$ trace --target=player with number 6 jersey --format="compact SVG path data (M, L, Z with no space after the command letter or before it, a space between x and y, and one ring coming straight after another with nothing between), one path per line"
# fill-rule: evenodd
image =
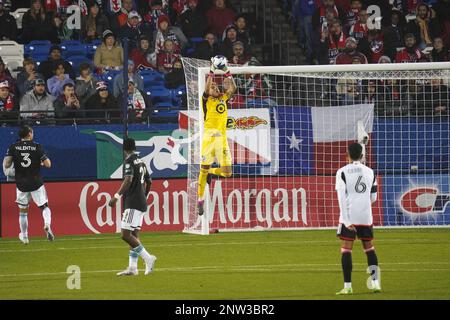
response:
M342 245L341 249L342 257L341 261L344 277L344 289L337 293L339 295L352 293L351 275L352 271L352 253L353 243L357 236L362 241L363 249L367 256L367 260L369 268L373 272L371 275L370 288L375 292L381 292L379 274L378 261L372 241L373 239L373 221L371 204L376 201L377 195L377 181L373 170L360 162L363 157L363 147L358 143L354 143L348 146L348 157L349 163L337 171L336 178L336 188L340 210L340 215L337 235L342 241Z
M19 129L19 139L9 147L3 163L4 168L8 169L14 164L15 169L16 193L16 201L20 210L19 222L21 231L18 238L25 244L29 244L28 233L28 210L30 197L42 211L44 222L44 230L49 241L54 241L54 236L51 227L51 212L48 206L48 200L46 191L40 171L41 165L47 168L51 168L51 163L44 150L42 145L33 141L34 134L33 129L29 126L25 125Z

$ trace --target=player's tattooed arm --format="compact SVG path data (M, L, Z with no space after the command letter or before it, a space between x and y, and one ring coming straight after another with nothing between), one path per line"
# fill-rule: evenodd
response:
M121 196L126 192L127 192L130 187L131 186L133 177L131 176L125 176L125 177L119 189L115 195L114 196L109 202L109 206L111 206L111 207L115 205L119 198Z
M4 166L7 170L7 168L11 167L11 166L13 162L13 157L11 156L6 156L3 161L3 168Z

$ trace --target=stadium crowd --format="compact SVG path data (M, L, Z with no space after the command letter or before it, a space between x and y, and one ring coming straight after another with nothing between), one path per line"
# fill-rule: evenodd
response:
M255 24L224 0L121 0L121 7L115 8L115 0L20 0L16 1L0 0L0 41L14 41L29 47L45 44L46 52L38 55L26 50L21 71L14 76L0 56L0 123L9 120L41 121L55 118L60 119L87 118L91 121L120 119L119 101L127 96L128 107L135 122L147 122L156 109L176 112L186 107L186 93L183 68L180 58L186 56L207 60L218 54L226 56L231 63L238 65L261 65L252 54L251 47L255 40ZM440 61L450 61L450 0L283 0L309 64L350 64ZM297 88L301 105L316 105L318 100L330 105L339 105L375 101L378 113L383 115L408 114L447 115L450 101L448 84L434 79L419 85L397 80L379 80L323 81L311 84L307 80L292 84L291 93ZM235 108L252 105L273 105L278 102L272 96L273 83L267 75L248 75L236 78L239 91L230 103ZM81 29L71 30L67 7L81 4ZM86 48L84 59L72 61L67 54L71 41L76 43L71 48ZM119 70L128 61L128 92L123 93L124 79ZM11 13L20 8L29 8L23 15L20 29ZM129 54L125 58L122 42L123 37L129 39ZM379 19L373 19L371 4L380 7ZM427 101L427 106L411 107L411 101Z

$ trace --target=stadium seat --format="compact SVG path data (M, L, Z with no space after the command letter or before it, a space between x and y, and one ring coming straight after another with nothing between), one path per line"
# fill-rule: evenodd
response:
M63 58L68 59L73 56L85 56L87 57L86 47L85 45L77 44L66 44L61 46L62 50L62 54Z
M161 118L168 118L166 117L174 118L175 121L178 118L179 108L170 103L166 102L160 102L153 105L153 111L152 113L154 117Z
M151 99L154 104L162 102L167 103L173 104L170 90L162 86L158 86L156 87L145 87L144 90L149 94Z
M31 56L31 57L36 63L38 65L42 62L47 60L48 58L48 54L43 55L42 53L42 55L38 54L34 55Z
M50 48L51 48L51 42L47 40L35 40L33 41L32 41L28 44L24 46L24 52L25 56L44 55L44 54L48 56Z
M11 13L11 15L15 18L17 26L18 29L22 29L22 25L23 15L30 9L28 8L18 8L18 9Z
M0 56L3 57L11 56L14 57L23 57L24 53L24 46L14 41L0 41Z
M189 38L189 41L196 46L199 43L203 42L205 40L201 37L192 37L194 38Z

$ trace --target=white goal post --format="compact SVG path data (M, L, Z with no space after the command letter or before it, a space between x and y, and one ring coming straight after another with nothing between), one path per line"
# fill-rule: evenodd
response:
M336 228L340 214L334 187L336 170L346 163L345 152L349 142L361 142L364 146L366 163L376 171L379 185L379 197L373 207L374 225L390 227L417 226L445 226L450 225L450 177L450 63L374 64L307 66L252 66L230 67L239 90L228 106L227 137L233 157L233 177L214 179L205 191L205 214L201 217L197 215L197 189L203 121L201 103L210 61L183 58L187 89L188 110L180 112L180 127L188 130L190 141L188 148L188 197L189 217L183 232L205 235L219 231L244 231ZM222 76L215 76L215 81L222 87Z

